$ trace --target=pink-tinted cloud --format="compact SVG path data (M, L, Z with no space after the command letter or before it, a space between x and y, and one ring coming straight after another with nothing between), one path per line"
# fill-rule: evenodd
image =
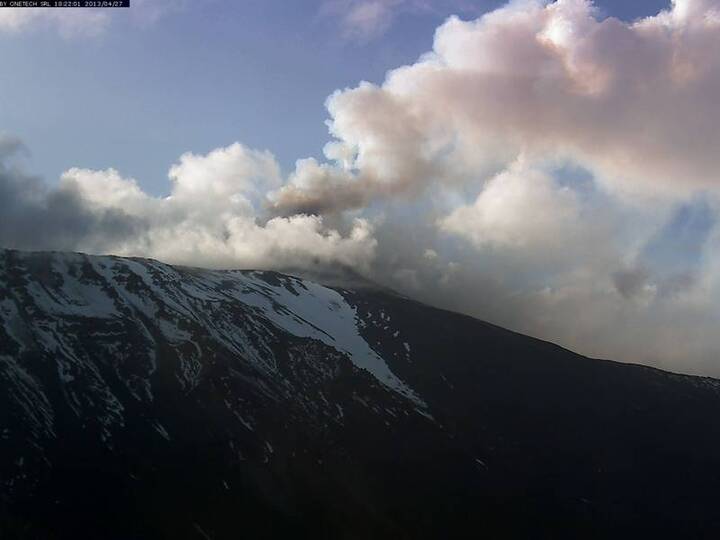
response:
M530 160L569 159L591 169L608 189L632 194L674 196L718 187L720 164L720 107L716 106L720 88L720 0L676 0L669 10L631 24L612 18L600 20L590 0L558 0L553 3L529 0L514 2L471 22L452 17L436 31L434 50L417 63L394 70L381 87L366 84L334 94L328 103L334 140L326 155L341 162L336 173L326 170L315 178L302 175L302 183L292 183L277 195L276 206L281 211L358 207L374 199L416 193L432 182L454 182L481 177L515 160L521 154Z

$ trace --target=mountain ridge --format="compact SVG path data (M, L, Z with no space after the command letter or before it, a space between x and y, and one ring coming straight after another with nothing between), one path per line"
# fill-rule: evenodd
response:
M261 539L292 535L317 538L464 538L466 529L496 537L619 537L651 531L659 537L691 532L702 536L718 530L711 498L720 483L720 429L713 420L720 411L720 380L671 373L644 366L585 358L553 344L373 288L334 288L275 272L187 269L145 259L0 250L0 527L20 538L233 538L241 531Z
M679 376L720 381L720 377L683 372L637 362L615 360L603 357L589 356L550 340L516 331L474 316L424 302L362 276L353 270L345 267L322 270L295 269L291 267L274 270L265 270L253 268L210 268L169 263L150 257L128 256L109 254L95 254L79 251L45 250L23 250L0 247L0 253L9 252L42 256L61 255L73 255L92 258L111 258L158 264L191 272L229 272L274 274L312 282L333 289L367 289L392 295L421 306L461 317L465 317L508 333L551 345L572 354L595 361L639 367Z

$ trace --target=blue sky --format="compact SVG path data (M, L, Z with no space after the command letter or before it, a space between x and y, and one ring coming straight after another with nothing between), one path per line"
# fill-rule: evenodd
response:
M235 2L201 1L186 3L182 9L171 10L153 21L144 21L134 13L114 13L110 25L97 36L66 35L38 25L17 33L0 33L0 125L4 131L20 137L31 151L29 168L53 184L64 170L74 166L102 169L113 167L138 180L147 191L159 195L168 191L167 170L186 151L202 153L238 140L253 148L271 149L287 172L299 157L320 156L327 139L325 100L335 89L355 86L361 79L381 83L387 70L415 61L420 54L431 49L434 29L452 12L469 18L502 4L496 1L457 2L439 1L434 9L400 13L384 33L365 40L351 39L343 32L336 16L323 10L323 2L316 0L250 0ZM628 20L655 13L668 4L660 0L602 0L596 5L607 14Z

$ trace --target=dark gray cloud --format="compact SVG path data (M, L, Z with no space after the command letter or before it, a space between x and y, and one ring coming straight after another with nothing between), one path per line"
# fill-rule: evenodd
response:
M636 297L643 292L644 287L648 285L650 277L650 273L645 268L638 268L634 269L620 270L612 274L615 286L617 290L624 298L629 299Z
M26 173L14 162L25 149L18 139L0 137L0 245L11 248L33 250L74 250L92 244L103 245L139 235L143 228L141 220L127 215L120 209L106 209L96 210L89 208L79 191L70 183L54 189L48 187L41 178Z

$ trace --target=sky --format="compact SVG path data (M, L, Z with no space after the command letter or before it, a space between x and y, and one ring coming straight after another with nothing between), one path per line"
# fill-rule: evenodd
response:
M720 0L633 1L543 0L252 0L231 3L218 0L135 0L129 10L0 10L0 246L24 249L56 249L148 257L193 266L289 269L349 268L415 298L555 342L587 355L649 364L681 372L720 375L718 211L720 57Z
M298 157L320 156L327 139L325 100L335 89L356 85L361 79L381 84L387 70L412 62L432 47L433 32L451 13L471 17L503 4L497 0L479 0L472 2L439 0L422 9L398 10L389 27L375 30L343 21L350 2L331 3L324 0L245 0L239 3L216 0L136 0L131 9L94 13L100 20L73 11L64 15L70 22L35 20L16 27L2 22L9 9L0 14L0 88L0 128L22 139L31 151L32 169L52 183L70 167L115 168L137 179L149 191L158 195L168 193L167 170L177 157L186 151L205 152L238 140L253 148L271 149L286 170L291 170ZM656 12L666 3L654 0L629 2L609 0L599 5L606 13L630 19Z

